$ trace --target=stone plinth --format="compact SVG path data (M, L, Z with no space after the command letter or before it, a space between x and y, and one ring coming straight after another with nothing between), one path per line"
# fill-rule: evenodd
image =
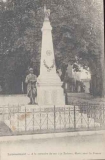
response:
M46 83L39 83L39 86L36 88L38 88L37 90L38 98L37 96L38 105L64 105L65 103L65 99L64 95L63 90L61 87L61 85L59 82L58 84L50 83L44 82Z

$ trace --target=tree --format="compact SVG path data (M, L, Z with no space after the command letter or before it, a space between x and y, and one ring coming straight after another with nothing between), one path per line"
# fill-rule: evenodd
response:
M1 4L0 15L0 27L1 32L0 38L1 48L0 46L1 60L4 56L5 61L10 61L9 66L5 65L5 69L8 74L11 69L13 73L21 76L26 73L27 67L31 66L35 68L38 75L39 73L40 60L41 44L41 29L44 17L43 10L44 3L46 3L47 7L51 9L51 14L50 19L53 29L53 35L54 47L56 59L57 68L61 68L64 74L62 75L64 76L68 63L75 63L80 64L85 68L90 67L91 74L97 75L96 77L98 86L102 86L102 82L103 76L102 67L101 63L100 58L102 54L102 33L103 29L102 8L101 0L93 1L95 0L79 0L81 1L75 0L46 0L46 2L42 0L10 0L6 2ZM97 95L102 95L102 87L97 87ZM98 70L95 68L99 68ZM14 61L14 63L11 62Z

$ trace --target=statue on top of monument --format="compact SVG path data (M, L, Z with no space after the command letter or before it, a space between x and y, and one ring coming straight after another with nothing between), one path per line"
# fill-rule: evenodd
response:
M45 19L48 20L49 20L50 13L50 9L46 9L46 5L45 4L44 9Z

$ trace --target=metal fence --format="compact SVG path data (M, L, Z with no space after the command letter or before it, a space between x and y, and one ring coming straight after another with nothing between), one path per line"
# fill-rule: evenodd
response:
M67 106L61 107L55 107L57 106L42 108L37 106L37 107L14 106L10 107L11 106L4 107L0 107L0 121L4 122L12 131L13 134L22 134L39 133L56 132L60 132L86 130L96 130L105 129L105 104L100 105L94 104L82 104L84 103L78 104L73 104L75 103L72 104Z

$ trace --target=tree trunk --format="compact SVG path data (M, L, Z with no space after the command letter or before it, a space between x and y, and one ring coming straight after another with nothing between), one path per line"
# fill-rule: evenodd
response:
M104 50L104 7L101 8L103 8L103 14L102 18L103 24L101 28L101 30L102 34L101 32L102 38L101 36L102 40L101 44L102 52L101 58L102 72L102 89L103 87L102 92L102 97L105 97L105 61L104 57L105 59ZM104 6L104 0L102 5L103 6Z
M101 54L100 58L102 69L102 97L105 97L105 61L104 57L105 59L104 51L104 22L102 26L101 29L101 33L102 31L101 36L102 36L101 39L102 39L101 44ZM104 9L103 11L103 18L102 16L103 23L104 21ZM104 4L103 3L103 5L104 5ZM104 8L104 7L103 6L103 8Z
M105 67L104 56L103 56L100 58L102 70L102 97L105 97Z

